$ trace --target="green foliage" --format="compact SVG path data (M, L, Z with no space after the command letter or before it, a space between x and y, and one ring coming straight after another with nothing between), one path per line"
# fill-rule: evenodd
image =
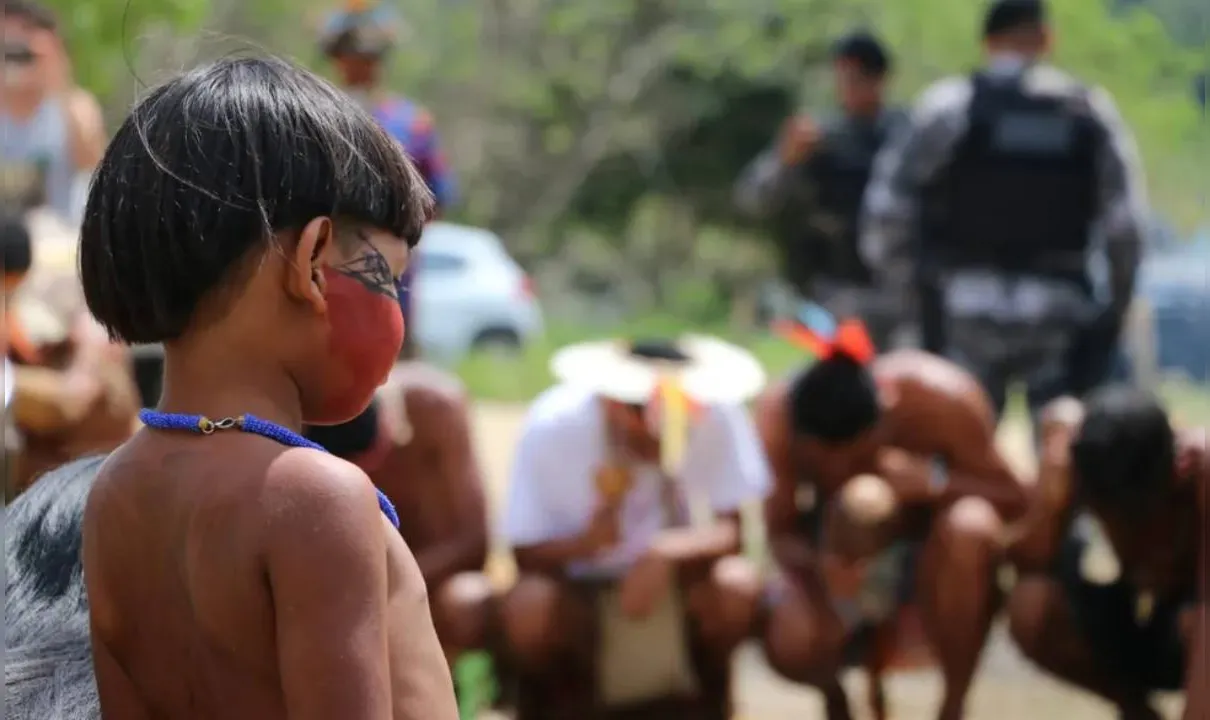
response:
M188 35L196 31L207 16L210 4L207 0L45 0L58 14L72 58L76 81L103 98L122 89L121 83L129 84L144 34L153 29L163 29L181 35Z
M492 227L526 259L586 254L568 246L572 237L593 237L601 247L587 252L652 281L696 258L704 234L734 234L745 248L752 247L752 228L736 217L730 202L730 186L745 161L771 139L782 117L796 107L820 114L833 106L827 48L839 33L859 25L871 26L887 39L898 60L892 93L906 103L939 77L976 68L981 56L978 30L985 3L966 0L614 0L408 0L395 2L407 25L389 67L388 84L433 109L463 188L464 201L451 218ZM1112 92L1143 149L1154 202L1184 228L1205 219L1205 162L1210 152L1210 130L1189 97L1194 72L1210 64L1205 0L1067 0L1053 2L1058 65ZM133 85L129 66L162 70L208 56L215 37L232 37L324 67L314 48L317 20L340 0L50 0L62 12L81 81L116 107L124 106ZM672 229L654 234L680 246L644 256L644 262L669 264L646 272L632 261L639 213L659 198ZM718 272L701 268L726 298L743 292L754 272ZM168 35L181 42L152 52L143 38ZM662 294L657 281L648 294Z

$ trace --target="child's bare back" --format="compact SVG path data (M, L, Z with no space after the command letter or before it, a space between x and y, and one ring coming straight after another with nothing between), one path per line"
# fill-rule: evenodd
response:
M144 432L110 458L100 473L86 512L88 580L98 677L125 689L119 702L106 707L118 717L197 717L270 719L289 716L283 691L282 665L295 666L298 676L337 682L351 666L349 654L386 653L390 645L398 649L390 663L395 695L440 697L449 691L449 678L441 663L419 663L407 654L443 658L431 626L423 581L409 551L381 514L368 480L352 465L313 450L288 448L257 436L159 437ZM391 700L371 697L377 684L370 679L348 686L347 704L329 708L331 715L309 707L314 717L336 717ZM337 621L324 627L324 612L338 613L341 601L385 603L352 628ZM359 535L366 523L382 527L382 533L358 543L359 555L340 543L341 535ZM306 598L275 614L274 590L284 597ZM315 621L317 626L295 627L299 642L290 643L292 623ZM407 643L387 643L387 637L407 634ZM327 606L314 613L306 612L303 604ZM387 628L375 621L389 617Z
M448 668L436 637L419 568L363 471L301 438L302 423L339 424L361 413L394 364L404 335L396 287L431 206L421 181L396 144L368 117L318 78L280 61L233 58L189 72L149 94L120 128L96 173L81 234L81 275L90 310L115 338L165 345L164 394L158 409L141 416L147 426L106 460L85 511L83 552L99 698L105 718L455 720L457 713Z

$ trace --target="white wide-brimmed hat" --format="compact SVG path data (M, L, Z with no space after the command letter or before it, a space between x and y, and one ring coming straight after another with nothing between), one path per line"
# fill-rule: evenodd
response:
M716 338L707 336L688 335L671 342L658 343L676 351L665 354L669 357L655 357L643 351L643 344L624 340L597 341L569 346L556 352L551 362L551 372L560 382L588 389L599 396L625 403L646 403L655 396L662 380L670 377L677 380L684 393L695 402L706 404L727 404L742 403L756 396L765 386L766 374L757 360L744 349Z

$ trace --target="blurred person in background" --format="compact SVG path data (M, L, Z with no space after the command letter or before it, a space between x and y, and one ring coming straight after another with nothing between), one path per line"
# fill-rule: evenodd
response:
M884 672L927 665L929 650L943 677L944 696L936 718L950 720L964 717L967 696L1001 599L995 580L1004 555L1000 536L1027 511L1028 487L995 443L995 418L988 398L975 378L948 360L911 348L875 356L871 341L858 322L844 320L829 335L807 326L785 327L787 338L804 346L817 359L786 380L772 384L755 402L756 423L773 476L774 490L764 505L767 543L777 568L770 581L761 633L768 664L783 677L818 688L824 696L827 720L850 720L855 717L840 679L842 670L854 665L867 670L869 698L875 720L889 717L881 679Z
M865 32L854 32L839 39L833 50L833 68L840 113L822 122L804 114L787 119L774 145L754 160L736 185L736 203L747 213L774 219L784 278L801 296L812 298L839 316L859 316L866 322L878 347L888 350L903 319L902 298L889 296L874 285L875 276L858 251L858 220L863 197L877 153L907 118L901 110L887 106L884 95L893 64L889 53L877 38Z
M591 342L562 349L551 362L559 383L533 401L523 425L512 470L504 529L521 577L500 603L504 645L521 679L520 719L597 717L600 711L632 707L644 717L731 717L730 668L732 654L752 629L760 590L755 570L741 554L741 506L761 500L767 491L768 473L756 434L743 405L764 383L764 371L746 351L711 338Z
M1210 559L1206 533L1210 525L1210 465L1205 427L1175 430L1161 402L1150 392L1125 386L1109 386L1091 393L1085 404L1068 397L1053 402L1043 414L1041 465L1026 532L1009 549L1020 575L1008 603L1010 632L1024 654L1048 673L1112 702L1122 720L1159 720L1163 717L1149 702L1154 691L1185 691L1184 720L1210 718L1210 670L1207 666L1207 575Z
M392 137L399 141L425 180L436 201L436 215L445 212L457 199L455 181L438 138L435 121L431 113L413 101L390 91L382 82L386 60L395 44L399 21L391 8L381 3L372 5L364 0L352 0L347 8L329 16L323 29L321 43L324 54L335 65L342 88L376 118ZM413 264L407 272L400 296L406 324L413 324L411 293L415 272ZM412 358L417 351L414 332L407 332L403 356Z
M0 218L0 247L3 253L3 328L6 362L6 386L12 384L12 402L6 409L6 422L16 431L6 435L6 497L11 498L25 489L40 473L83 455L111 450L130 436L139 404L124 348L112 344L84 309L75 273L74 251L64 258L71 273L36 268L39 257L35 247L39 238L48 246L74 243L74 235L52 217L23 217L10 207Z
M1053 40L1042 0L999 0L991 5L983 22L987 65L971 75L945 79L926 90L916 105L910 127L881 153L867 194L861 242L865 259L896 285L918 281L922 323L935 326L940 336L928 349L943 352L976 375L992 397L997 413L1002 413L1010 382L1024 382L1032 412L1065 393L1085 391L1108 379L1133 291L1147 214L1137 149L1108 92L1088 87L1044 62ZM1103 239L1109 267L1108 298L1096 298L1088 272L1095 238Z
M465 651L484 649L487 640L490 587L483 573L488 551L488 520L482 469L474 452L469 403L459 379L420 362L399 363L367 409L353 420L334 426L307 426L305 435L336 455L361 467L394 505L401 519L399 531L414 554L427 586L436 630L452 666Z
M44 204L74 227L80 220L89 176L101 157L106 141L101 111L94 97L74 84L68 55L54 13L34 0L3 0L4 81L0 104L0 158L6 191L11 193L15 187L34 188L33 194L26 192L19 202L26 206Z

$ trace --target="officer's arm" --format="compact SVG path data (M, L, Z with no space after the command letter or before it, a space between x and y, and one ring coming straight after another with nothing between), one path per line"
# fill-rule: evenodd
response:
M1094 89L1088 97L1094 116L1104 129L1104 141L1097 156L1097 225L1105 238L1107 258L1110 270L1110 289L1112 308L1124 314L1132 298L1148 215L1146 190L1137 144L1109 94L1101 89Z
M1210 717L1210 543L1206 542L1206 533L1210 525L1210 461L1203 452L1199 458L1200 471L1198 499L1203 541L1200 545L1199 551L1197 599L1192 612L1192 621L1185 638L1189 656L1186 679L1186 704L1183 720L1199 720Z
M924 190L949 159L957 142L966 131L971 86L968 78L956 78L943 81L926 90L912 112L910 121L902 125L879 154L865 195L861 227L860 249L866 263L884 273L892 273L909 258Z
M784 199L786 187L790 176L790 167L783 163L775 146L761 153L745 168L734 188L733 201L740 211L752 217L759 218L765 217L775 211Z

